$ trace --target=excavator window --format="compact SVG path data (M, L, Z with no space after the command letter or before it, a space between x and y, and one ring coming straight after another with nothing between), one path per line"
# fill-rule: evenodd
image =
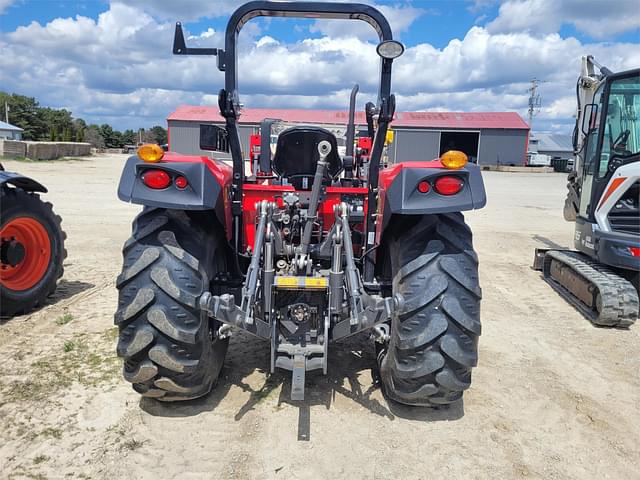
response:
M606 115L604 137L598 174L599 178L606 177L610 160L622 161L626 158L640 154L640 77L636 75L631 77L617 79L612 82L610 88Z

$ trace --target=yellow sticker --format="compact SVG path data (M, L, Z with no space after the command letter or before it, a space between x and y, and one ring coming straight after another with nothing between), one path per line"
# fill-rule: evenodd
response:
M281 287L295 288L298 287L298 279L297 277L287 276L276 276L275 279L276 286Z
M395 137L394 133L395 132L390 129L388 129L386 133L385 141L385 145L388 145L394 142L394 137Z
M306 288L325 288L328 286L328 282L326 277L305 277L305 284Z
M275 276L275 283L276 287L284 288L307 289L319 289L328 287L328 279L325 277L315 277L293 276Z

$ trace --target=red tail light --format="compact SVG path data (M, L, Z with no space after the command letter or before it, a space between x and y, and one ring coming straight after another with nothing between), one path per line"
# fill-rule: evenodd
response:
M145 171L142 175L142 180L145 185L150 188L155 189L163 189L168 187L171 182L171 178L168 173L162 170L154 169L150 169Z
M430 185L429 184L427 181L421 181L420 183L419 181L417 188L420 193L428 193L430 189Z
M188 186L188 182L185 176L177 176L174 181L174 185L175 184L177 188L182 189L186 188Z
M636 257L640 257L640 247L628 247L629 250L632 256Z
M438 194L449 196L457 194L461 191L464 185L464 181L460 177L454 176L440 176L434 183L434 187Z

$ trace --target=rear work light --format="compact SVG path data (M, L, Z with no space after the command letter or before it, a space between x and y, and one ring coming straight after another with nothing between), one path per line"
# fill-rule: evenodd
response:
M464 185L464 181L460 177L454 176L442 176L435 180L434 185L436 192L442 195L448 196L457 194L461 191Z
M164 189L168 187L171 182L171 178L168 173L162 170L156 169L149 169L144 172L141 177L144 184L148 187L154 189Z

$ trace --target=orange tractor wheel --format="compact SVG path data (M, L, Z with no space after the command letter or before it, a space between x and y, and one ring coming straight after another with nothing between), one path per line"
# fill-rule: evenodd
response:
M54 214L50 203L42 202L37 194L26 192L20 189L5 187L1 191L2 210L0 220L0 315L4 317L25 313L42 304L55 289L58 279L62 276L63 268L62 263L66 255L64 244L65 235L60 226L61 218Z

